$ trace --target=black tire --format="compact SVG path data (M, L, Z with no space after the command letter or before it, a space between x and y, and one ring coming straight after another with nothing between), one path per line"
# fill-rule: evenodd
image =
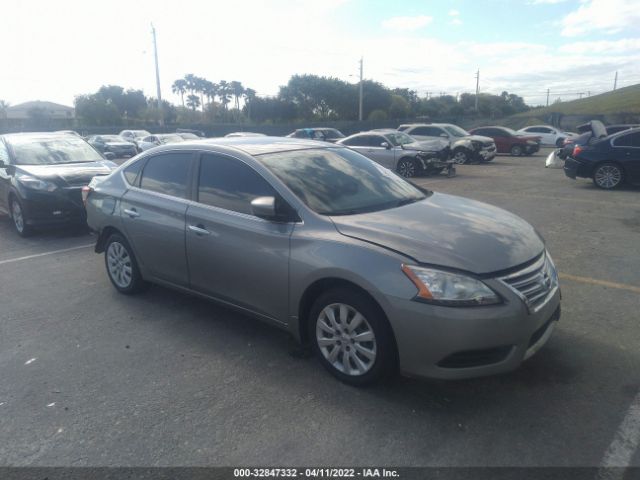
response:
M464 149L463 148L459 148L455 150L454 150L452 158L453 158L455 164L461 165L465 164L469 162L469 156L468 152Z
M27 216L24 212L23 205L17 197L11 196L9 203L9 210L12 223L17 234L24 238L31 236L33 233L33 228L29 225Z
M417 164L415 160L410 158L401 158L397 165L397 173L402 176L406 178L411 178L417 176L418 172L418 168Z
M524 151L523 147L519 145L513 145L510 150L511 155L514 156L522 156Z
M326 291L317 298L310 311L307 323L310 342L315 353L321 364L333 375L341 381L349 385L362 386L373 384L390 378L397 370L397 349L391 328L383 312L369 297L355 289L345 288L337 288ZM321 322L321 315L325 309L336 304L343 304L361 314L365 321L350 333L343 325L342 335L335 335L326 339L336 338L339 344L341 339L344 346L333 346L328 355L332 353L334 348L339 348L343 355L348 355L348 361L352 374L345 373L327 359L319 344L318 335L325 334L323 329L317 325ZM345 340L345 335L358 335L358 328L371 329L375 338L369 347L375 352L375 358L369 365L369 369L360 373L354 372L357 366L355 357L360 353L359 358L369 361L353 343ZM344 358L338 352L336 360ZM345 354L345 349L349 350L350 346L352 350ZM356 317L352 316L351 321ZM342 325L342 321L337 324Z
M107 240L105 244L105 265L108 276L112 284L120 293L127 294L135 294L145 289L148 285L146 281L142 278L138 265L132 250L126 239L120 233L113 233ZM121 257L122 262L122 266L128 266L130 269L129 281L125 283L126 277L122 277L118 278L117 274L113 273L113 269L110 263L111 247L116 244L126 252L128 260Z
M615 163L607 163L609 162L597 165L593 172L592 179L595 185L601 189L610 190L617 188L624 183L624 172L621 166Z

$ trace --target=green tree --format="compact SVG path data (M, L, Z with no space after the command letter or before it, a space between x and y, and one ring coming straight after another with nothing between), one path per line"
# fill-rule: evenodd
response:
M184 99L184 95L187 91L187 83L185 79L176 79L172 85L172 92L175 94L180 95L181 99L182 106L184 107L185 105Z
M408 101L402 96L393 93L391 100L391 104L388 111L391 118L396 119L404 119L409 117L410 111L410 106Z
M191 93L193 94L188 95L186 105L190 108L195 112L196 110L200 105L200 98L198 95Z

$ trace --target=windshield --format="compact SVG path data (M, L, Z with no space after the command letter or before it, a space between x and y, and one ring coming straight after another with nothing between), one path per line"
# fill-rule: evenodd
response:
M349 215L377 211L392 208L426 198L424 193L391 171L382 167L356 152L345 148L331 148L329 149L314 149L266 154L256 157L267 167L302 201L315 212L324 215Z
M344 136L340 131L333 129L329 129L324 131L325 135L326 138L330 139L345 138L345 134Z
M415 139L407 134L400 132L390 133L385 135L388 140L390 141L393 146L398 146L408 144L415 143Z
M22 138L11 138L9 141L14 152L17 165L39 165L56 164L100 161L104 159L98 152L82 139L71 135L66 135L61 137L41 138L28 137Z
M459 127L454 125L447 125L442 127L450 134L454 136L459 137L469 136L471 134L470 133Z

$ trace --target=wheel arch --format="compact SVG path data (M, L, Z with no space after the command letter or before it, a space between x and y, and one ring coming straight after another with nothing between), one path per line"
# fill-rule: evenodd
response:
M117 234L121 235L126 239L126 235L119 229L110 225L103 228L100 232L94 249L96 253L103 253L105 250L105 245L108 238L113 234Z

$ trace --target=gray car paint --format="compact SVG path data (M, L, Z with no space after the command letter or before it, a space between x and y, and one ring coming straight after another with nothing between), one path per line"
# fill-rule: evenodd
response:
M414 301L416 287L401 271L401 265L423 263L475 273L493 272L518 266L539 256L544 248L543 241L531 226L515 215L482 203L437 193L418 203L374 213L350 216L330 217L319 215L312 211L254 156L263 153L312 148L337 148L320 142L263 137L213 140L160 147L128 161L109 176L96 183L87 205L88 224L99 233L97 252L107 232L120 231L131 241L143 278L217 301L252 314L290 332L301 342L305 339L304 307L309 292L322 282L337 280L354 284L368 292L380 306L390 323L399 352L400 368L405 374L444 378L463 378L504 372L517 367L523 360L531 334L546 322L559 305L559 290L555 290L543 308L531 315L517 294L496 278L484 278L485 282L505 300L501 305L461 308L444 307ZM170 197L151 193L146 201L157 208L132 219L123 212L131 203L129 196L133 188L125 181L122 170L132 163L160 153L175 150L205 151L228 155L244 162L265 178L298 213L300 221L285 225L245 218L235 212L217 208L205 208L192 200L184 200L185 212L175 210ZM466 349L488 348L502 344L515 345L508 357L500 363L479 367L450 369L438 367L436 363L447 354ZM207 221L212 233L204 243L187 226L196 221ZM167 263L168 256L174 255L186 265L201 267L190 280L185 280L182 268ZM141 222L136 237L130 237L131 224ZM167 230L176 241L168 243L161 238ZM139 191L139 202L145 202L146 191ZM181 234L185 238L186 254L178 238ZM150 256L143 251L151 248L156 249Z

